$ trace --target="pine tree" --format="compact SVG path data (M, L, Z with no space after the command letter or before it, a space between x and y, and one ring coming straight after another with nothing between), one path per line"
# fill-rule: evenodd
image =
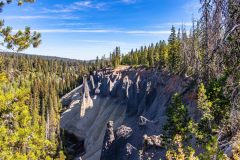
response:
M211 49L210 41L211 27L211 13L212 9L211 2L213 0L200 0L202 6L201 8L202 16L200 20L201 22L201 42L201 47L203 51L202 59L203 59L202 63L203 63L202 65L204 68L203 72L202 70L204 80L208 81L210 73L209 66L209 61Z
M148 55L147 47L145 45L143 49L143 46L141 50L141 56L140 54L141 60L141 65L143 65L147 67L149 66Z
M159 46L160 48L159 43L157 43L154 48L154 64L159 64L160 56L160 54L159 51L160 50Z
M147 57L149 66L153 67L154 65L154 46L152 43L151 46L148 47L148 51L147 55L148 53Z
M188 137L186 137L187 132L189 132L188 126L190 122L190 118L188 116L188 112L187 108L183 105L181 96L179 94L175 94L172 99L172 103L171 104L168 108L167 111L167 115L168 117L166 125L164 127L167 136L173 139L175 135L179 134L180 135L182 136L184 140Z
M161 67L163 68L167 67L168 61L168 48L165 42L166 41L161 41L160 44L159 50L160 54L159 52L159 57L160 61L159 62Z
M203 83L201 83L198 91L198 107L201 112L203 116L201 116L205 119L208 119L209 121L213 120L213 117L211 113L212 107L212 102L209 101L207 96L206 94L206 90Z
M31 123L32 119L30 113L28 103L30 99L30 88L24 88L25 84L19 88L15 88L13 84L13 87L4 73L0 74L0 75L0 99L2 103L0 105L0 114L2 115L0 121L0 132L1 130L0 139L0 157L3 159L38 159L41 157L44 159L48 159L51 151L51 143L43 138L43 131L41 126ZM10 105L6 106L7 102Z
M176 34L175 28L176 27L172 26L171 33L168 40L169 44L168 60L169 68L171 72L177 72L179 71L180 63L180 56L179 45Z
M201 83L198 90L198 97L197 106L200 111L202 115L201 117L201 121L199 122L198 127L199 133L197 133L197 136L200 141L208 141L207 136L212 134L212 125L214 117L213 118L212 109L212 102L209 101L207 96L206 94L206 90L204 84Z
M133 53L133 65L138 65L139 64L138 55L137 54L139 53Z
M173 140L172 145L167 151L166 154L166 159L169 160L199 160L199 158L195 156L195 150L190 147L185 147L183 144L182 136L177 134L177 136L176 134Z
M230 118L231 122L231 132L233 133L233 137L238 137L237 140L240 141L240 140L239 136L237 136L240 130L240 108L239 110L240 103L239 99L240 79L240 74L239 70L240 66L240 44L239 40L240 30L240 1L236 0L228 0L226 5L227 7L226 12L227 10L227 16L226 14L225 18L227 22L225 26L226 28L225 38L221 51L222 49L222 56L224 57L223 61L224 65L227 69L228 74L227 84L225 88L231 96L231 114Z

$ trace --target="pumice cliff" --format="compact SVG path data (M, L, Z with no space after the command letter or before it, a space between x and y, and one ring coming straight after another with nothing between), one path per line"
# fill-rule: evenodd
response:
M89 87L87 83L87 79L85 78L84 77L83 83L81 96L80 105L80 118L83 118L85 115L86 110L91 108L92 106L93 108L93 103L92 99L90 95L90 92ZM92 86L92 91L94 88L94 83Z
M80 157L84 160L137 160L151 158L155 160L163 159L166 151L164 147L161 145L163 130L167 118L166 114L166 110L170 103L172 96L176 93L182 94L183 102L188 108L189 115L196 121L199 117L196 105L196 95L195 88L191 87L193 79L172 75L164 71L148 70L141 68L136 69L132 68L125 68L116 70L107 70L97 71L87 79L84 79L83 84L62 98L63 105L68 109L61 115L61 129L63 134L65 133L63 143L69 159L79 159ZM70 134L76 140L72 141L65 137ZM74 151L75 146L78 146L78 149Z

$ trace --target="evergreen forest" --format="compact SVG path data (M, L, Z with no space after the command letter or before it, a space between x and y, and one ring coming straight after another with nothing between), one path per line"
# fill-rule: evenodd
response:
M122 53L120 47L116 47L109 57L103 56L91 61L85 61L62 58L21 54L27 48L41 46L41 34L32 30L28 27L15 33L12 28L4 25L4 19L0 23L1 45L15 52L0 52L0 160L11 160L62 159L66 158L62 149L59 124L61 113L66 110L60 101L63 96L83 83L83 77L87 77L95 71L107 68L115 68L119 66L130 66L134 68L144 67L148 70L157 70L192 79L192 88L196 88L196 101L201 121L195 122L189 115L188 108L183 102L182 95L178 92L172 97L170 105L167 109L167 121L164 127L163 142L166 149L166 160L224 160L231 159L240 160L240 0L200 0L200 18L192 18L192 25L189 31L183 23L181 28L171 27L171 33L168 40L164 40L134 49L126 53ZM193 136L203 151L197 154L193 146L189 145ZM228 144L232 144L232 157L230 158L223 151ZM4 7L13 2L10 0L0 2L1 12L4 12ZM19 10L24 3L34 3L34 0L18 0Z

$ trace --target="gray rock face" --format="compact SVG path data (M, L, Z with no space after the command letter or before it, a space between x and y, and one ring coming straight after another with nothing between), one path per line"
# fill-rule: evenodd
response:
M80 103L80 119L72 117L71 121L68 120L71 115L75 115L78 110L74 108L64 113L61 119L62 124L61 127L72 132L85 140L86 154L81 158L84 160L134 160L151 158L154 160L164 159L165 151L161 143L162 141L161 136L167 118L166 113L166 109L171 102L171 98L176 92L183 93L184 104L188 106L190 116L197 121L197 114L196 99L187 98L196 93L193 88L188 90L188 85L192 81L182 77L171 75L165 72L148 71L144 69L130 69L115 72L109 70L105 71L95 72L90 78L87 84L86 80L81 88L83 89L83 96L77 96ZM70 100L72 94L67 96ZM70 104L75 104L75 101Z

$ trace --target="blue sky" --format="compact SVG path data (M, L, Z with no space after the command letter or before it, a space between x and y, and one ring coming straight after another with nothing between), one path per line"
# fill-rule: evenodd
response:
M125 53L133 48L138 48L142 45L148 45L168 38L171 26L172 24L179 28L183 22L189 29L193 13L197 18L199 5L198 0L38 0L33 4L25 4L21 7L17 7L17 5L13 4L6 6L1 14L1 18L5 19L5 24L11 26L15 29L22 29L26 26L30 26L32 30L36 30L42 33L42 45L37 49L29 49L23 52L27 53L63 57L86 60L93 59L97 56L108 55L116 46L120 46L123 53Z

